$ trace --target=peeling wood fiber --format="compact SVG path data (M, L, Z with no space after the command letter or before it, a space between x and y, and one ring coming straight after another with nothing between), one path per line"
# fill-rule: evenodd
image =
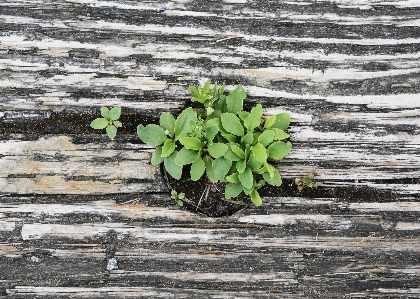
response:
M0 298L339 298L420 298L420 292L420 59L420 5L418 1L380 0L266 1L232 0L215 1L47 0L32 1L0 0ZM179 209L170 199L158 168L152 167L149 161L153 149L141 143L135 135L139 115L149 122L165 110L177 114L190 100L188 85L199 85L208 80L226 83L228 91L240 84L247 88L249 104L263 103L266 117L286 110L292 114L292 122L289 131L294 146L289 156L277 165L286 185L283 193L274 191L264 197L262 208L253 207L226 218L208 218ZM89 128L90 121L99 115L99 106L118 106L123 109L121 134L113 142ZM325 183L315 193L292 193L292 179L316 172L316 179Z

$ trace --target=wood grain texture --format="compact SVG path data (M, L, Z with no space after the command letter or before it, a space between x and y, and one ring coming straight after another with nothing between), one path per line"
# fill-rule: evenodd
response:
M2 188L2 193L11 194L96 194L144 192L151 189L155 192L167 190L160 175L159 168L153 167L150 163L151 149L146 146L126 143L118 146L115 142L102 143L74 144L69 136L46 136L34 141L10 140L0 141L0 155L4 158L0 159L0 184Z
M229 0L218 1L44 0L34 1L0 0L0 297L15 298L420 298L420 61L420 4L416 1L381 0L269 1ZM207 80L226 82L228 91L240 83L248 90L250 104L263 103L265 117L288 110L292 116L290 132L293 149L288 157L276 165L285 180L285 189L276 189L263 199L263 207L244 210L230 217L210 218L178 209L170 199L160 171L149 164L152 148L142 144L135 135L135 126L141 121L151 121L163 111L179 112L190 99L188 85L203 84ZM124 129L113 142L89 128L90 121L98 116L98 107L122 105ZM317 192L290 192L292 179L316 172L316 179L324 183ZM109 262L114 257L118 266Z

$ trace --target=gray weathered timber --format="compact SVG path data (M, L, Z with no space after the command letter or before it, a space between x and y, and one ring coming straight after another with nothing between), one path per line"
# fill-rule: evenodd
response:
M419 1L345 0L305 1L270 1L224 0L218 1L40 0L36 1L0 0L0 297L31 298L420 298L420 5ZM263 103L266 117L286 110L292 114L292 123L289 132L294 146L289 156L277 164L285 182L285 193L274 192L263 198L263 206L249 208L229 217L209 218L180 209L170 199L159 169L152 167L149 161L153 149L141 143L135 135L135 126L142 121L151 121L163 111L179 112L190 99L188 85L203 84L207 79L226 83L228 91L241 83L248 91L250 104ZM122 106L124 128L113 142L88 127L103 105ZM290 192L292 179L312 173L325 184L315 192Z

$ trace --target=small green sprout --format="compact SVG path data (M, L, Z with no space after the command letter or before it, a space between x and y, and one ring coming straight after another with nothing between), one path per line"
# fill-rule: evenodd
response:
M116 129L122 127L122 123L117 120L120 118L121 114L121 107L115 107L110 110L106 107L101 107L101 112L102 118L98 118L92 121L90 125L93 129L102 129L106 128L106 131L109 137L109 138L114 139L118 130Z
M312 173L302 178L297 178L295 179L295 183L297 186L298 191L300 192L305 188L316 188L318 187L323 183L319 182L313 182L314 174Z
M181 200L185 198L185 193L179 193L178 195L177 191L173 190L171 192L171 198L177 202L178 206L182 207L183 205L183 201Z

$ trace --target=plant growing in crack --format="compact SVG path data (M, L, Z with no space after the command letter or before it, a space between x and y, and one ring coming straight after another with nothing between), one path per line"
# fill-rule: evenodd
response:
M159 124L138 125L137 132L140 139L147 144L156 147L151 159L151 163L156 166L163 163L166 170L172 177L178 180L182 177L183 166L190 165L190 179L196 182L205 174L213 185L220 182L226 183L224 194L226 199L237 198L242 192L250 197L253 203L257 206L263 204L258 190L267 183L279 187L282 183L281 175L272 163L280 160L287 155L293 146L288 140L289 134L285 132L290 123L290 114L285 112L264 119L262 105L258 104L249 111L244 111L243 102L246 97L246 92L242 86L238 86L226 96L224 91L225 85L219 86L215 84L212 89L208 80L202 88L197 88L190 86L192 101L200 103L202 107L198 108L187 107L177 118L168 112L162 113L159 119Z
M313 179L315 175L316 174L311 173L306 176L302 178L297 178L295 179L295 183L297 186L298 191L300 192L305 188L316 188L318 187L323 183L319 182L314 182Z
M109 138L114 139L116 135L117 131L117 128L122 127L122 123L117 120L120 118L121 114L121 107L115 107L110 110L106 107L101 107L101 112L102 118L98 118L92 121L90 125L93 129L102 129L106 128L107 136L108 134Z
M173 190L171 190L171 198L177 202L178 206L182 207L183 205L183 200L185 197L185 193L178 193L177 191Z

